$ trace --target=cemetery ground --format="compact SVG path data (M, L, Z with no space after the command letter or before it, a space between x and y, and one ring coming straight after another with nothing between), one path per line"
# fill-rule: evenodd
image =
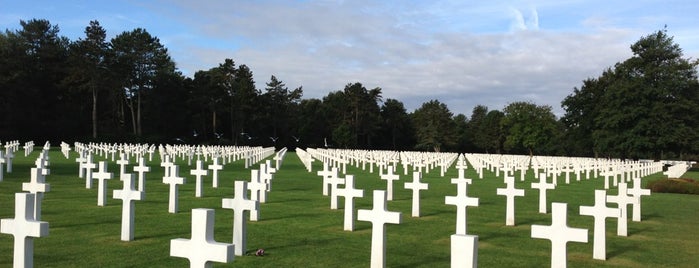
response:
M120 241L122 200L113 199L112 190L122 188L117 164L111 160L108 170L116 175L108 183L108 198L105 207L97 207L97 187L86 189L84 179L79 178L75 152L71 152L71 158L66 160L56 147L50 151L50 174L45 179L52 189L43 196L41 220L49 222L49 236L34 239L34 262L36 267L188 267L188 259L170 257L170 239L191 237L191 208L211 208L216 210L215 241L232 243L233 210L221 208L221 199L233 197L233 180L250 180L250 169L244 169L242 161L227 164L219 174L220 188L211 188L211 175L206 177L203 198L195 197L194 177L188 173L195 165L179 159L180 173L188 182L179 189L179 213L168 213L168 185L162 183L163 169L157 156L146 164L152 168L146 175L145 201L135 201L135 232L133 242ZM516 198L516 226L505 226L505 197L496 195L496 188L504 187L503 178L486 171L484 179L480 179L470 167L465 176L474 180L468 187L468 196L480 198L480 206L467 208L468 233L478 236L478 266L483 267L549 267L551 244L548 240L531 238L531 224L551 225L551 202L568 202L568 226L588 229L588 243L568 243L568 266L573 267L695 267L699 262L699 196L655 193L642 197L642 222L628 221L628 237L616 236L616 219L607 218L607 261L592 259L593 217L579 215L579 205L592 206L594 202L594 189L603 189L604 178L574 180L567 186L561 177L556 189L548 191L548 214L538 214L538 191L529 186L534 180L530 170L525 183L516 176L516 187L525 190L526 196ZM339 198L339 210L331 210L329 196L322 196L321 178L314 173L322 167L320 162L314 161L312 173L307 172L295 154L289 151L274 177L266 203L260 204L260 220L247 224L247 256L238 257L230 264L213 263L213 267L368 267L370 262L371 222L355 221L355 232L343 231L343 216L344 198ZM401 177L394 185L394 200L388 202L388 210L401 212L402 224L386 224L386 267L448 267L450 263L450 235L455 233L456 207L444 204L445 196L455 196L456 188L448 179L458 177L453 165L442 178L437 168L423 175L422 182L429 182L429 190L421 191L421 217L414 218L410 216L412 192L403 188L403 183L412 181L412 174L406 176L399 165L397 172ZM0 185L0 218L14 218L14 194L21 191L21 182L29 182L29 172L38 154L38 149L27 157L18 154L14 160L12 173L6 173ZM355 209L372 209L372 189L386 189L386 181L380 180L377 167L374 174L349 165L346 173L355 175L355 187L364 190L364 198L355 198ZM13 236L0 233L0 267L8 267L12 264ZM643 179L643 184L663 176L658 173ZM259 247L267 253L262 258L253 255ZM616 195L616 188L611 188L607 195ZM132 171L134 158L126 170ZM103 157L95 157L95 161L105 161Z

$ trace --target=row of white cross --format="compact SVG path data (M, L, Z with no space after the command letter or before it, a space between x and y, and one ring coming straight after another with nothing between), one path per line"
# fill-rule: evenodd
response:
M640 221L641 197L650 194L650 190L641 188L640 178L633 178L634 187L628 190L625 182L618 182L618 192L616 196L606 196L606 190L595 190L595 206L580 206L580 214L595 217L593 255L593 259L606 260L605 219L609 217L617 218L618 222L617 236L627 236L626 210L629 204L633 209L633 221ZM445 204L457 206L456 232L452 237L452 267L476 266L477 236L467 235L466 212L467 206L478 206L478 198L469 197L466 193L468 184L473 180L464 178L464 171L467 165L461 155L455 163L459 176L450 181L457 186L457 196L445 196ZM389 165L385 174L381 173L380 178L387 181L386 191L374 191L374 208L371 214L360 209L358 215L371 215L366 217L358 216L359 220L371 221L373 225L372 238L372 267L381 267L385 266L384 223L400 223L399 212L386 211L386 201L392 200L393 182L400 178L395 174L393 167ZM552 243L552 267L566 267L566 243L571 242L587 242L587 229L569 228L566 223L567 211L567 203L552 203L552 226L533 225L531 237L549 239ZM323 195L330 195L331 209L337 209L337 196L345 197L344 230L353 231L353 197L363 197L363 190L354 188L354 176L346 175L344 179L338 177L338 168L327 163L342 163L335 161L323 162L323 170L316 173L323 178ZM497 194L506 196L506 226L515 226L514 198L518 196L524 196L524 190L515 188L515 180L504 171L506 187L497 189ZM412 217L419 217L419 191L428 189L427 183L420 183L421 172L413 172L413 182L405 183L405 188L413 191ZM555 189L555 183L548 183L546 172L539 176L539 182L531 183L531 187L539 190L539 213L547 213L546 190ZM618 204L617 208L606 207L607 202ZM454 246L465 251L466 255L455 251ZM321 159L334 159L325 153ZM337 188L341 184L345 184L345 188Z
M1 225L2 233L15 235L15 252L13 264L16 267L33 267L33 247L32 238L48 235L48 222L40 222L41 214L41 202L43 193L49 191L49 184L45 183L45 176L50 173L48 151L50 145L47 143L35 163L36 167L31 169L31 181L23 184L23 190L30 193L16 193L15 219L2 219ZM271 188L271 181L276 168L272 168L269 159L266 164L260 164L260 170L251 170L251 182L235 181L235 198L223 198L222 207L235 210L233 244L225 244L231 254L242 255L245 249L245 217L241 215L247 210L251 213L251 220L256 220L259 216L259 202L265 203L266 194ZM190 247L197 250L193 251L187 250L187 246L181 246L182 239L173 239L171 256L189 257L192 267L206 267L213 261L223 260L227 262L232 260L232 256L223 258L216 257L216 251L206 250L220 244L212 240L213 210L203 209L193 209L192 240ZM129 163L124 153L120 153L120 159L115 162L120 166L119 177L123 182L123 189L113 191L114 199L123 199L121 240L126 241L133 241L134 225L134 202L145 199L145 173L150 172L150 167L146 166L143 157L139 156L138 165L133 167L134 172L138 173L139 181L137 190L134 175L126 172L126 167ZM98 193L97 202L98 206L104 206L106 202L107 190L106 180L112 179L114 175L107 171L107 161L93 162L91 152L80 149L81 154L76 161L79 165L79 176L86 178L86 188L91 188L93 179L98 181ZM202 160L198 160L195 168L189 172L197 179L196 194L198 198L202 195L201 186L202 177L208 175L208 170L203 168ZM166 157L162 164L165 169L164 183L168 183L173 178L178 178L178 166L171 162ZM214 176L214 187L218 187L218 171L224 168L215 157L212 164L208 166ZM273 159L278 167L283 159L286 150L281 150ZM8 143L9 155L14 155L18 142ZM169 211L174 213L178 208L172 207L173 199L176 205L177 196L171 194ZM248 184L252 186L253 198L247 199ZM61 151L66 152L70 149L62 143ZM185 183L183 177L181 183Z

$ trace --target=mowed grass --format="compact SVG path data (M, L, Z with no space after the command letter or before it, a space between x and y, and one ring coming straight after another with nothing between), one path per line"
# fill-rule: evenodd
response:
M112 191L123 187L117 177L108 182L108 201L105 207L97 207L97 183L90 189L85 189L85 180L79 178L75 152L71 152L71 159L65 159L56 147L51 149L51 174L46 178L52 189L46 193L42 205L42 220L49 222L49 236L34 239L34 262L36 267L188 267L187 259L169 257L170 239L191 237L191 208L211 208L216 210L215 239L220 242L232 243L233 211L221 208L221 199L233 197L233 180L249 180L250 170L244 169L242 161L227 164L220 174L220 188L211 188L211 175L205 179L204 198L194 198L194 177L189 175L190 165L179 159L180 175L187 178L187 183L179 188L179 214L168 213L168 185L162 183L163 170L158 159L148 163L152 172L147 173L146 200L135 202L135 241L125 242L120 240L121 209L122 201L112 198ZM529 187L534 178L530 170L525 182L516 179L517 188L524 189L527 196L516 198L516 227L505 226L505 197L496 195L496 188L504 187L503 179L487 171L484 179L478 179L474 169L469 169L466 174L474 183L468 187L468 195L480 198L480 206L468 208L468 233L479 236L478 263L479 267L549 267L551 246L549 241L530 237L532 224L551 225L550 202L568 202L568 226L589 229L589 243L568 243L568 266L573 267L696 267L699 263L699 227L699 196L654 193L643 199L642 222L628 222L628 237L616 237L616 219L607 219L607 261L592 260L593 217L579 215L579 205L593 206L594 189L603 189L603 178L577 181L573 178L571 184L565 185L561 177L557 188L548 192L549 214L538 214L538 190ZM343 231L343 198L339 199L340 209L331 211L329 197L322 195L321 178L314 174L322 165L315 160L312 174L306 171L295 154L289 152L275 177L266 203L260 205L260 221L248 222L247 251L251 253L260 248L266 249L266 257L257 257L253 254L236 258L232 264L214 263L214 267L368 267L370 262L371 226L370 222L356 221L354 232ZM394 183L394 200L388 203L388 210L402 212L402 224L387 224L386 263L388 267L448 267L450 263L450 235L455 233L456 207L444 204L444 196L456 195L456 187L448 182L457 175L453 166L443 178L436 169L424 175L422 181L429 183L429 190L421 191L421 218L410 217L412 191L405 189L403 184L412 180L412 174L406 176L400 167L401 180ZM0 218L14 218L14 193L21 191L21 182L29 182L29 171L38 155L36 150L28 158L18 152L14 162L13 169L0 184ZM372 174L357 167L348 167L347 173L355 175L355 186L364 190L364 198L355 199L355 209L372 209L372 190L386 188L386 183L378 177L378 168ZM8 267L12 264L13 236L0 233L0 267ZM118 166L110 161L109 172L118 173ZM657 174L644 178L644 182L662 176ZM613 188L608 194L617 194Z

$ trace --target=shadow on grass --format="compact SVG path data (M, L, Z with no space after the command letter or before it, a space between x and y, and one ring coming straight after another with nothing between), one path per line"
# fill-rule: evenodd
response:
M607 254L607 260L608 260L621 255L627 252L631 252L637 250L637 247L633 245L628 245L630 246L615 246L611 249L607 248L608 249Z

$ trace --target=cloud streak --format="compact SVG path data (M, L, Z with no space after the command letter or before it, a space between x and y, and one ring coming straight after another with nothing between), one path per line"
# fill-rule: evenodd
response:
M220 1L195 2L182 0L154 2L120 2L107 9L64 15L73 19L84 18L85 25L92 19L99 19L111 35L141 26L160 38L170 51L179 68L187 75L214 67L228 57L251 67L259 89L274 75L291 87L304 86L304 97L321 98L331 91L342 90L347 83L362 82L367 88L382 87L384 98L401 99L411 111L430 99L437 99L447 104L454 113L469 114L475 105L482 104L492 109L501 109L511 101L528 101L551 106L558 115L562 114L559 102L586 78L598 76L606 68L631 56L628 46L642 36L653 32L668 24L670 32L685 50L686 56L698 58L699 41L691 18L699 9L691 1L667 4L660 1L642 1L632 6L627 3L608 3L604 1L537 1L524 5L516 1L497 1L482 4L465 1ZM17 14L14 10L0 13L0 19ZM677 10L667 7L682 4L689 8Z

